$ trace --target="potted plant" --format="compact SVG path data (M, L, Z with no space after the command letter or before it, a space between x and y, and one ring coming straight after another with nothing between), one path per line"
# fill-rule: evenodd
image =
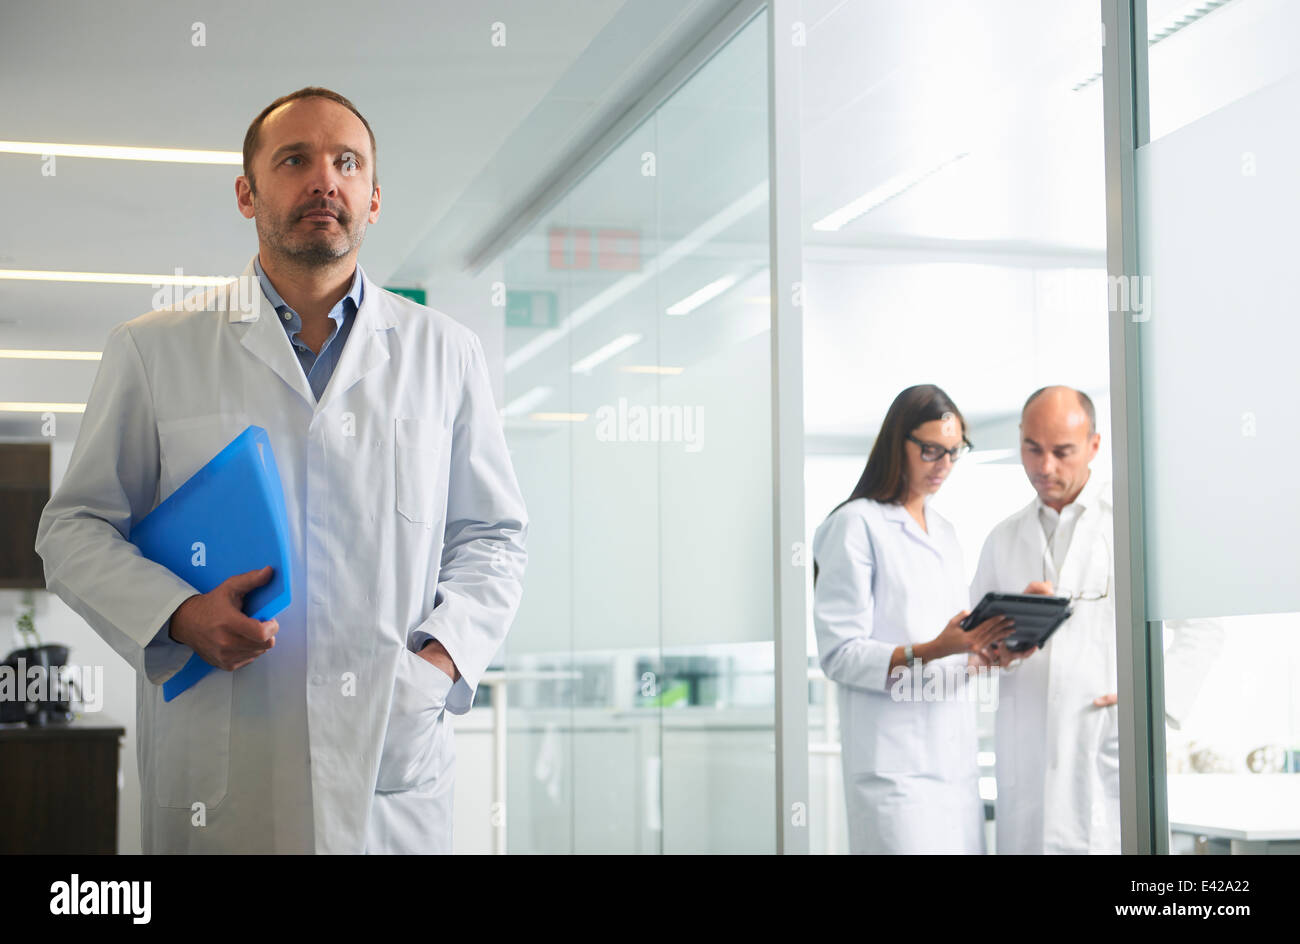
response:
M21 688L25 688L31 667L40 666L45 679L44 698L34 698L30 695L21 703L4 702L0 721L25 721L28 725L38 726L53 722L65 722L71 719L69 699L60 697L62 685L55 686L56 680L60 680L69 655L68 647L55 644L43 645L35 625L35 608L33 600L26 597L15 626L24 645L6 657L5 665L12 667L16 681L22 676Z

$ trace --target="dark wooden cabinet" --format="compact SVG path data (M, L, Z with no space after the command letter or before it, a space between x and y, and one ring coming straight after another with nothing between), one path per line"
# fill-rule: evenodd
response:
M0 443L0 588L41 589L45 587L43 563L35 551L36 532L42 512L50 500L51 472L51 446L47 443Z
M125 728L77 722L31 728L25 725L0 725L0 854L116 854L117 846L119 750Z

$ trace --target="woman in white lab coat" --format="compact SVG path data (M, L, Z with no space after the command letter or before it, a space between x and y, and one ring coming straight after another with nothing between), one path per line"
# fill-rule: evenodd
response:
M970 600L954 528L928 505L960 456L970 448L964 420L952 400L936 385L918 385L902 391L889 408L857 487L818 527L814 540L814 617L821 667L839 692L843 770L851 853L983 853L983 808L978 789L975 681L967 666L982 664L989 645L1011 633L1011 623L999 617L965 632L960 626Z

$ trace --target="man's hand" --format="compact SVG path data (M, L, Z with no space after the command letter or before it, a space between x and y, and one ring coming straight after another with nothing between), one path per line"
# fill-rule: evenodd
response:
M272 579L273 567L268 567L232 576L207 593L193 595L182 603L171 617L169 635L175 641L188 646L209 664L226 671L233 671L248 664L273 647L278 625L277 620L259 621L246 616L242 611L243 599L250 591Z
M1116 693L1101 695L1094 700L1093 705L1100 708L1117 704L1118 699Z
M417 654L444 672L455 682L459 680L460 674L456 667L454 662L443 645L434 638L426 641L423 647Z
M1004 644L996 643L981 652L991 665L1007 669L1017 662L1030 656L1039 648L1035 646L1023 651L1013 651Z
M981 651L980 655L986 664L1003 668L1010 668L1017 662L1027 658L1038 650L1037 646L1021 651L1012 651L1006 645L995 642L987 648ZM1031 581L1023 592L1026 594L1053 595L1053 589L1051 581Z

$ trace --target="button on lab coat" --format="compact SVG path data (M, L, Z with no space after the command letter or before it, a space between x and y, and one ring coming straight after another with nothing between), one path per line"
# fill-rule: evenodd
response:
M1045 646L1010 670L1000 670L996 733L996 847L999 854L1084 853L1117 853L1121 850L1118 706L1094 707L1096 697L1117 692L1117 670L1113 559L1113 508L1109 483L1092 474L1076 501L1082 506L1058 574L1039 520L1037 499L995 527L985 542L972 587L972 599L978 601L987 591L1022 592L1029 583L1049 578L1055 589L1104 599L1072 602L1073 615L1056 630ZM1166 716L1176 726L1185 715L1222 641L1222 627L1213 620L1167 622L1175 640L1166 655Z
M952 526L927 504L927 535L902 506L857 498L836 510L817 528L812 552L818 567L813 614L821 666L827 677L837 683L841 724L842 765L852 853L983 852L983 806L978 794L977 702L971 689L955 690L960 697L932 701L895 699L887 669L895 647L931 641L969 603L960 549ZM926 664L925 671L965 681L966 655L954 655Z
M65 477L42 514L36 542L50 587L136 669L143 844L146 852L450 852L454 742L444 711L465 714L484 671L504 639L520 600L527 522L477 336L448 317L365 283L363 304L331 380L318 403L250 263L243 275L246 305L230 290L209 289L202 311L173 305L114 327L108 339ZM196 590L125 541L134 525L251 423L266 428L283 482L291 543L292 604L280 615L275 647L235 673L216 670L168 704L160 686L192 653L166 637L171 613ZM430 635L445 645L463 677L457 682L415 653Z

